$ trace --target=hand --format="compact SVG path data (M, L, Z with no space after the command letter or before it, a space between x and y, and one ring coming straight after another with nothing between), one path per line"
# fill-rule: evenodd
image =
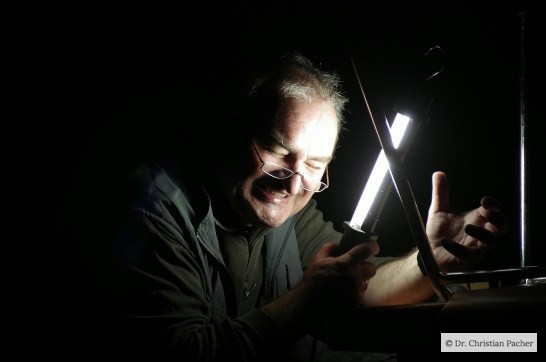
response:
M365 260L372 255L376 255L379 251L379 247L377 242L365 242L354 247L347 252L337 257L333 256L338 245L333 243L325 244L314 256L305 272L302 282L309 290L315 302L319 302L320 307L333 308L342 308L355 307L362 303L363 297L368 284L368 280L375 275L376 269L374 264Z
M504 234L507 228L506 218L501 212L499 203L494 199L488 196L483 197L480 202L480 207L466 212L456 212L451 210L449 202L449 188L447 176L441 172L435 172L432 177L433 181L432 199L427 220L426 231L436 260L439 266L440 271L446 272L459 271L471 268L479 262L485 251L494 247L497 242L497 236Z
M309 333L322 320L337 312L356 307L362 303L364 293L367 287L367 280L373 277L376 271L375 265L365 260L370 256L376 254L380 251L377 242L367 242L358 245L340 256L333 256L339 244L331 243L323 245L315 255L306 269L302 280L298 285L287 293L262 307L262 311L271 317L284 335L291 339L290 336L301 337L301 333Z

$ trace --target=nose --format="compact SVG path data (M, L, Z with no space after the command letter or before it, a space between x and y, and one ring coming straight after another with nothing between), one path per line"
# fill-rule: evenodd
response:
M286 186L287 192L291 195L295 195L302 190L303 190L301 183L304 176L300 173L296 173L286 180Z

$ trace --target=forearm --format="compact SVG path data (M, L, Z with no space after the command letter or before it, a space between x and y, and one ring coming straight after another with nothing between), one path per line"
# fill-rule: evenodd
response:
M311 321L311 316L315 308L312 302L306 302L311 299L307 296L307 286L301 284L281 297L262 307L262 311L272 319L279 329L281 335L286 336L288 341L297 339L303 335L310 332L309 322Z
M417 264L416 253L418 252L415 250L408 255L392 261L379 267L375 276L369 280L368 288L365 294L364 301L366 305L388 305L417 303L425 301L431 298L435 294L428 278L422 274Z

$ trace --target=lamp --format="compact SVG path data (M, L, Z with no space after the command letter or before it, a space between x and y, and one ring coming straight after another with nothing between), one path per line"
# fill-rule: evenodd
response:
M344 233L338 248L336 251L338 255L343 254L359 243L377 239L377 235L373 231L376 219L378 218L381 205L388 194L387 192L382 192L382 197L377 197L381 190L381 186L385 184L385 178L389 169L389 164L387 158L383 149L382 149L379 154L351 219L348 223L346 220L343 224ZM411 121L410 117L397 113L392 125L389 129L394 149L398 149L403 139L406 134Z

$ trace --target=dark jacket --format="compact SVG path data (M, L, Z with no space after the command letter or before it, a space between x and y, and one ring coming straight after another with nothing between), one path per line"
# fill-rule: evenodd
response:
M263 360L274 355L288 343L279 332L271 319L257 308L240 316L236 315L232 280L224 262L215 228L215 222L208 194L200 185L182 181L173 170L167 171L156 165L139 167L124 185L119 197L95 216L103 221L100 234L92 237L92 242L102 246L104 253L97 269L97 259L91 261L109 300L103 302L108 315L115 320L109 342L120 359L152 356L156 360L171 358L185 361L196 360ZM281 226L265 233L263 253L264 262L262 291L265 302L275 299L294 287L302 279L303 273L295 227L301 212L288 220Z
M224 262L219 242L209 196L200 184L180 178L174 170L152 165L139 167L128 179L99 196L94 202L101 206L86 220L82 235L88 246L81 249L89 264L90 283L85 287L90 291L82 299L94 300L92 309L100 312L94 322L106 338L91 333L88 343L96 350L98 345L104 345L111 360L124 361L128 360L229 361L277 360L284 358L293 341L280 334L273 321L257 307L241 315L237 314L233 279ZM261 304L266 303L284 294L298 283L309 260L324 243L340 241L341 236L316 208L316 202L312 199L305 208L282 225L266 233L263 245L263 275ZM99 358L106 359L99 351Z

